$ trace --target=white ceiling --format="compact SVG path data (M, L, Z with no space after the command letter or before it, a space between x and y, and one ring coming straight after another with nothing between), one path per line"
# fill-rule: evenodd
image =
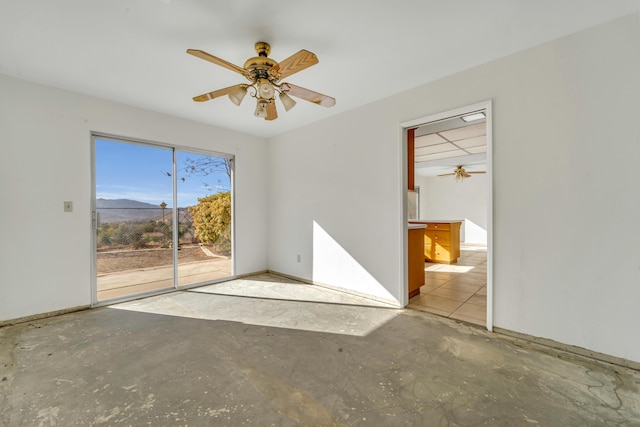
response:
M399 1L335 0L308 2L289 0L136 0L89 1L85 0L0 0L0 73L139 107L264 137L276 135L417 86L444 76L639 10L639 0L489 0L403 0ZM271 123L253 116L254 105L248 99L238 108L225 97L202 103L192 102L193 96L246 81L239 74L186 54L186 48L200 49L240 66L255 53L253 46L258 41L266 41L272 45L271 57L278 62L303 48L315 52L320 63L289 77L285 81L335 97L338 104L329 109L302 101L288 113L279 105L279 118Z

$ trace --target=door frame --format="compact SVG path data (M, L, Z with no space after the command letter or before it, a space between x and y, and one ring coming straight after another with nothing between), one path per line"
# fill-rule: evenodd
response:
M91 194L89 215L91 264L90 268L91 308L98 307L131 300L198 287L235 279L236 275L235 232L236 217L235 210L235 155L226 153L147 140L93 131L90 134L90 144ZM229 159L231 171L230 181L231 195L231 275L221 279L213 280L209 282L182 286L178 286L177 267L177 245L174 245L173 256L173 287L165 289L137 294L130 296L102 301L97 301L96 228L97 224L96 211L96 139L105 139L115 142L142 145L172 150L172 175L173 179L172 190L173 199L171 216L173 224L177 224L178 212L177 206L176 161L177 151L220 157ZM173 226L173 240L177 241L177 227Z
M408 242L407 231L408 218L407 199L408 177L408 144L407 133L409 129L456 116L464 115L479 110L484 110L486 117L486 140L487 150L486 155L487 175L489 184L487 190L487 273L486 326L487 331L493 331L494 316L493 297L494 290L493 281L494 248L493 189L494 185L493 168L493 123L492 100L487 100L481 102L403 122L400 125L401 156L402 186L402 222L401 227L402 235L400 253L402 253L403 277L401 281L404 285L401 297L403 306L408 305L408 296L406 290L408 286L408 259L407 246Z

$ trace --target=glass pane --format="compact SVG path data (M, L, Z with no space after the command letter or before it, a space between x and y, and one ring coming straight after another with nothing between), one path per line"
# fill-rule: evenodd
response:
M179 239L178 262L178 286L184 286L207 282L231 276L232 270L231 232L232 228L231 195L231 171L229 159L207 155L177 151L176 156L176 163L178 171L177 182L178 206L178 234Z
M173 287L172 219L172 177L173 151L169 149L97 139L95 143L96 172L96 209L98 216L96 242L97 300L102 301Z

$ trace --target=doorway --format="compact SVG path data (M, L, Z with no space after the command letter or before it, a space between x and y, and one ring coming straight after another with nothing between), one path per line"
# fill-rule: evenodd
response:
M98 305L166 292L176 289L205 285L233 277L233 229L232 198L233 157L224 154L181 149L175 147L121 138L92 135L94 189L92 213L93 241L93 304Z
M412 185L420 185L422 202L420 207L421 221L442 223L439 228L460 227L459 248L455 248L459 240L455 234L442 231L425 232L425 285L420 289L420 293L407 302L410 307L484 326L492 330L492 238L491 105L490 101L415 120L402 125L407 155L404 165L409 175L407 181L410 194ZM455 242L450 242L442 239L455 235ZM449 257L449 253L456 253L455 259ZM433 257L436 252L444 256ZM410 219L408 212L404 217Z

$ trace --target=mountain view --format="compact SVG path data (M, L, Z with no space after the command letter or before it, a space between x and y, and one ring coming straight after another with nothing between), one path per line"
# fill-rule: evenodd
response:
M100 198L96 200L96 209L100 216L100 222L105 223L109 222L148 221L159 221L163 220L169 222L171 218L171 209L169 205L164 211L158 205L127 199L106 199ZM189 215L187 208L178 208L180 220L185 219L185 215Z

